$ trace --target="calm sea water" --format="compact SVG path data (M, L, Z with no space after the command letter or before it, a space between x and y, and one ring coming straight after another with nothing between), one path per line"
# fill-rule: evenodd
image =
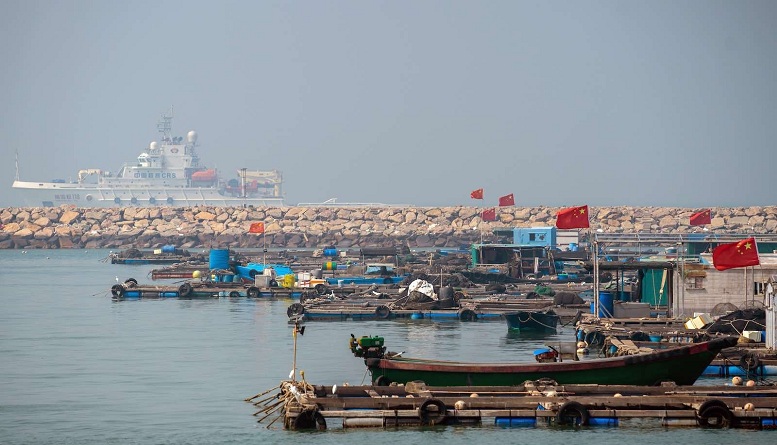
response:
M372 444L442 442L449 444L495 443L560 444L574 440L576 444L638 444L648 436L657 443L706 444L739 441L773 441L775 432L661 427L658 421L641 421L610 428L559 429L547 427L504 429L495 426L418 428L395 430L333 430L317 433L284 431L279 421L269 428L251 415L257 409L242 399L277 386L292 370L292 337L286 313L290 300L250 300L246 299L111 301L108 288L117 281L132 277L148 283L151 266L112 265L101 261L109 252L104 250L0 251L0 444L147 444L350 443ZM299 338L297 363L308 381L315 384L361 384L366 378L363 362L351 356L347 346L349 335L384 335L391 350L404 350L409 355L479 361L524 359L547 339L510 333L502 322L352 321L307 323L305 335ZM566 328L555 338L569 340L573 330Z

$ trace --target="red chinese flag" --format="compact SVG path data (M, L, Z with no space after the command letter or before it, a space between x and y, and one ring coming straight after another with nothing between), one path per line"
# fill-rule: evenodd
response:
M484 194L484 190L485 189L482 188L472 191L470 195L472 199L483 199Z
M711 213L710 209L706 209L695 213L690 217L690 225L693 226L705 225L711 223Z
M262 222L255 222L257 223L252 223L250 226L249 233L253 233L260 234L264 233L265 228L264 227L264 223Z
M494 208L484 210L481 214L481 219L484 221L495 221L496 219L496 209Z
M714 267L720 271L734 268L760 265L755 238L752 237L735 243L722 244L715 248L712 255Z
M511 192L511 194L506 195L499 198L499 206L513 206L514 204L514 196Z
M589 206L585 205L584 206L574 207L563 209L557 212L556 228L562 229L589 228L588 207Z

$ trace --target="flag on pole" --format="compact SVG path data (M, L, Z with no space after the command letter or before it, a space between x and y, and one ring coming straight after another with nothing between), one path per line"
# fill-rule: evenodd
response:
M484 190L485 189L482 188L472 191L470 195L472 199L483 199L484 195Z
M711 224L711 209L706 209L695 213L690 217L690 226L697 226L702 225Z
M481 214L481 217L482 221L495 221L496 219L496 209L494 208L484 210Z
M499 206L513 206L514 204L514 196L511 192L511 194L506 195L499 198Z
M759 265L760 264L755 237L751 237L737 242L724 244L720 245L714 249L712 254L714 267L720 271L735 268Z
M265 229L264 224L263 222L257 222L251 224L249 229L249 233L253 233L260 234L264 233Z
M588 215L588 205L573 207L560 210L557 213L556 227L560 229L565 229L586 228L590 227Z

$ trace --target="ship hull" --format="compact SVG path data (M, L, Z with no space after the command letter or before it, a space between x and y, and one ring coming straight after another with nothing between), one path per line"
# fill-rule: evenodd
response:
M277 207L284 206L283 198L275 197L249 196L245 197L224 195L217 188L199 187L176 187L154 186L124 187L107 187L94 184L60 183L20 181L14 181L12 186L16 191L16 195L22 199L27 206L36 207L48 207L64 205L74 205L78 207L153 207L170 206L181 207L199 205L226 207L253 206L270 206Z

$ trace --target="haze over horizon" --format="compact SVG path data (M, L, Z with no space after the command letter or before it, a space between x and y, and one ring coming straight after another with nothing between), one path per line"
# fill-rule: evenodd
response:
M98 168L116 171L160 138L155 127L161 114L174 107L173 134L198 131L202 162L233 178L239 168L282 171L286 203L369 202L423 206L495 206L499 197L513 192L516 206L662 206L695 208L776 205L773 162L777 129L777 85L774 54L777 47L777 1L616 2L612 1L265 1L36 1L8 0L0 3L0 89L0 150L5 161L0 168L0 207L22 205L12 188L17 151L20 180L74 179L79 169ZM484 188L485 200L471 200L470 191Z

